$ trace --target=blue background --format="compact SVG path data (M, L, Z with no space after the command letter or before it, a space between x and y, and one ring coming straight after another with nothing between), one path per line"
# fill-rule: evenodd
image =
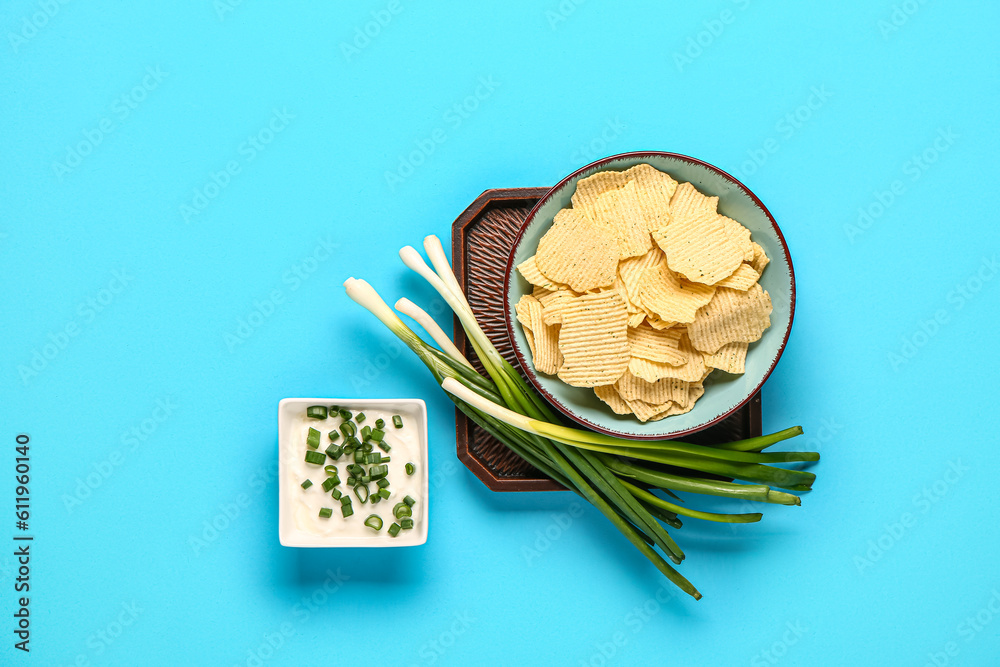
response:
M1000 244L994 201L997 167L997 3L879 2L531 3L305 3L136 3L9 0L1 9L0 318L3 333L1 499L3 540L13 536L14 436L31 434L32 656L36 664L256 665L333 659L360 664L991 664L1000 652L998 538L996 329L1000 283L993 266ZM804 444L822 451L818 483L801 508L767 507L762 523L734 528L687 521L676 537L689 556L682 570L706 596L683 600L603 518L565 493L505 495L490 492L454 458L453 411L416 360L396 355L382 372L365 368L391 339L376 321L342 295L346 276L367 277L389 300L405 295L428 307L435 299L396 259L396 250L433 232L447 240L452 220L485 188L550 185L594 158L636 149L670 150L702 158L742 178L771 209L788 239L800 289L796 321L785 355L764 390L765 429L804 425ZM277 541L276 405L283 396L426 397L429 406L433 495L430 540L424 547L374 552L282 549ZM12 646L15 562L3 546L0 663L26 661Z

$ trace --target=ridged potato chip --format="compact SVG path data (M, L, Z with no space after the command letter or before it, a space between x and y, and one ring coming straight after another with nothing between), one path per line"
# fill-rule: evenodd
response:
M748 262L752 261L754 254L753 244L750 230L745 227L737 221L725 216L720 216L724 225L725 231L730 241L735 245L740 248L743 253L743 261Z
M636 357L631 358L628 367L629 372L636 376L649 382L658 381L665 378L679 379L688 382L697 382L702 380L710 370L706 367L703 354L692 347L687 335L682 335L679 344L679 351L686 356L686 362L680 365L674 365L656 362Z
M702 213L717 213L718 197L704 195L688 182L678 184L670 203L671 221L679 218L689 218Z
M679 328L671 328L663 330L657 330L650 327L643 326L635 328L629 328L628 335L631 356L672 365L683 365L687 360L687 355L679 351L679 342L683 331Z
M585 210L593 206L599 196L608 191L623 187L630 179L626 172L612 171L602 171L580 180L576 183L576 189L571 198L572 206L576 209Z
M614 230L619 246L619 259L645 255L653 245L650 235L651 224L640 202L635 182L630 180L622 187L602 193L591 206L586 209L588 216L596 223L605 225Z
M670 201L679 184L666 173L662 172L647 164L639 164L625 171L624 175L633 180L639 195L638 203L644 212L649 225L650 232L666 226L670 220Z
M716 353L709 355L705 354L705 363L707 367L724 371L733 374L743 374L745 371L745 361L749 343L743 342L734 342L723 345Z
M555 216L553 225L540 240L535 257L536 267L550 280L567 285L579 292L611 285L615 278L618 260L618 240L611 229L593 222L580 212L573 209L562 209Z
M653 405L641 400L635 400L623 399L635 415L641 422L656 421L665 417L673 405L672 401L665 404Z
M751 264L754 269L758 274L762 274L764 269L770 261L763 248L755 242L752 243L754 254Z
M693 321L697 310L710 301L715 291L715 287L680 279L667 265L667 260L644 270L639 291L639 300L643 307L656 314L663 320L685 323Z
M698 349L709 354L714 354L725 344L735 342L753 342L759 339L763 333L770 325L770 315L772 306L769 294L761 288L759 284L755 284L745 292L728 288L718 288L712 300L698 312L694 321L689 325L687 330L692 344Z
M758 273L750 264L742 263L733 274L716 283L715 287L725 287L742 291L749 289L760 278Z
M532 364L537 372L552 375L556 374L562 363L562 356L558 346L559 326L547 326L542 320L542 307L540 302L532 296L523 295L515 307L518 321L524 326L532 356Z
M555 282L546 277L538 268L535 259L534 255L517 266L517 269L526 280L531 284L552 291L567 287L566 286Z
M625 286L630 300L634 305L641 307L641 301L639 295L639 290L642 284L642 274L648 268L656 266L666 259L663 253L657 246L653 246L645 255L622 260L618 266L618 274Z
M616 290L577 297L563 309L558 345L563 357L563 363L557 375L565 382L573 386L588 387L612 384L620 378L628 366L629 358L627 331L628 314L624 302Z
M686 404L689 390L688 382L674 378L668 378L650 382L636 376L627 370L614 386L622 398L628 400L642 400L651 404L660 404L670 401Z
M669 268L693 282L711 285L732 274L742 262L744 254L741 248L730 240L721 216L711 211L701 210L689 216L674 215L669 226L653 233L653 238L666 255Z
M592 388L599 399L605 403L617 414L623 415L626 414L632 414L632 410L620 395L614 385L603 385Z
M640 311L629 315L628 326L631 328L635 328L640 326L647 318L647 316L645 312Z
M542 314L543 322L547 325L561 324L562 320L562 312L565 306L580 294L566 288L553 291L547 291L543 294L536 296L542 306Z

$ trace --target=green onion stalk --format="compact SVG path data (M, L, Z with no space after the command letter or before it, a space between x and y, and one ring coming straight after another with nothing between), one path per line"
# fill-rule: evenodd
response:
M679 502L678 491L740 500L783 505L800 505L800 498L789 491L809 491L816 477L812 472L777 467L771 464L818 461L817 452L764 452L768 447L803 433L798 426L768 435L712 446L672 441L632 441L565 426L551 408L496 349L480 327L438 239L429 235L423 243L433 270L416 249L406 246L399 253L405 264L425 279L453 310L486 374L481 375L428 314L405 298L395 303L396 309L421 325L438 347L429 344L409 328L366 281L352 278L343 283L349 297L372 313L423 362L460 411L541 472L592 504L669 580L696 599L702 598L697 589L667 561L680 565L685 555L664 526L680 529L682 516L715 522L744 523L760 521L761 513L724 514L696 511L656 495L656 489Z

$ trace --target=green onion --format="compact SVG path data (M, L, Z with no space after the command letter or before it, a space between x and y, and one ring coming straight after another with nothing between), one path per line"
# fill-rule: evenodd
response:
M330 430L332 431L328 432L328 437L331 442L335 441L339 438L340 434L335 430Z
M364 523L364 525L369 527L376 531L380 531L383 526L383 522L381 518L377 514L372 514L367 517Z
M352 419L353 415L350 411L344 408L341 408L338 413L341 418L346 421Z
M325 462L326 458L325 454L317 452L310 451L306 452L304 460L308 463L317 465L321 465Z
M335 445L330 445L324 452L333 460L338 460L342 454L343 448Z
M307 446L311 449L317 449L319 445L321 435L320 431L310 427L308 433L306 441Z
M375 425L376 429L383 429L385 422L383 419L380 418L376 420Z
M385 464L373 465L369 470L369 474L373 479L377 479L387 477L388 473L388 465Z
M389 527L388 532L391 537L396 537L400 531L401 527L398 523L394 523Z
M394 516L398 519L404 517L408 517L412 516L412 511L410 506L404 502L400 502L394 506L393 511Z
M373 505L378 503L383 499L379 493L372 493L369 498L369 503Z
M363 412L359 412L355 417L355 421L359 424L365 421L366 417L364 413Z
M386 487L381 487L379 490L377 495L384 499L389 499L391 495L391 491Z
M318 515L322 518L330 518L332 515L332 509L324 507L320 509Z
M361 441L367 440L371 436L372 430L370 426L366 425L361 428Z
M402 502L406 504L408 506L412 508L412 507L415 503L415 501L411 496L407 495L408 496L405 496Z
M346 518L354 514L352 505L348 504L346 505L342 505L342 517Z
M336 416L339 412L340 409L338 405L334 405L329 407L329 414L331 417Z
M402 529L406 530L408 529L412 529L414 525L413 519L408 517L400 520L399 523Z
M342 505L351 505L352 501L349 495L341 495L343 496L339 499Z
M311 406L307 408L307 417L315 419L326 419L328 415L328 411L326 406Z
M363 475L359 478L361 482L361 483L366 484L370 483L372 480L372 478L370 474L367 474Z
M339 429L346 439L355 435L357 431L355 425L349 421L345 421L340 425Z
M771 464L819 460L815 452L761 453L771 445L802 432L795 428L767 436L711 447L671 441L631 441L564 426L551 407L498 352L481 328L437 238L430 235L423 244L434 267L433 271L411 246L399 251L404 263L427 280L453 310L486 374L479 374L430 317L406 299L399 299L395 308L421 324L440 349L431 346L414 333L366 282L352 278L344 283L349 297L370 311L419 357L454 403L472 421L542 473L591 502L669 580L698 600L702 594L663 558L679 564L685 555L663 526L679 527L678 513L716 521L741 522L758 520L760 514L716 514L686 509L639 487L650 485L669 494L674 490L788 505L797 504L797 496L769 488L773 486L799 491L812 488L814 473L777 467ZM408 520L413 513L405 502L395 506ZM402 428L402 418L396 414L392 419L395 428ZM669 474L645 463L664 464ZM389 528L391 535L398 534L400 523ZM406 467L407 474L413 474L415 467L411 462Z
M334 488L332 492L332 497L337 500L341 499L343 494L342 493L339 488Z
M301 488L306 489L307 489L314 484L313 483L310 479L306 479L300 484Z
M361 449L357 449L359 450L355 450L353 458L354 462L359 463L363 463L365 460L365 452Z
M361 484L354 487L354 493L361 503L366 502L369 496L369 490L367 486L363 484Z
M370 432L370 439L376 442L380 442L383 440L385 433L381 428L377 428Z
M381 488L387 488L390 484L389 480L387 478L383 477L376 480L377 485Z
M331 491L334 487L338 485L340 481L338 477L329 477L322 483L322 487L325 492Z
M339 472L337 466L333 465L326 465L323 470L329 475L337 475Z
M383 440L377 442L378 447L383 451L387 453L391 450L391 446L386 442Z
M373 447L371 443L370 442L366 442L362 444L362 448L365 453L369 453L373 451Z

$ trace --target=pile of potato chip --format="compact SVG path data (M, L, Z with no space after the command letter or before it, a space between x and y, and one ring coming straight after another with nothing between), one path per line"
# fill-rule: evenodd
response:
M520 297L515 313L525 332L536 372L557 376L571 386L593 388L597 396L619 414L634 414L642 423L688 412L704 393L703 380L715 369L735 374L743 373L749 343L758 340L770 323L771 299L757 282L769 260L761 246L751 240L751 232L736 221L717 212L718 198L705 196L689 183L680 183L646 163L621 171L602 171L579 181L570 208L561 209L539 244L535 255L518 265L518 270L533 287L533 294Z

